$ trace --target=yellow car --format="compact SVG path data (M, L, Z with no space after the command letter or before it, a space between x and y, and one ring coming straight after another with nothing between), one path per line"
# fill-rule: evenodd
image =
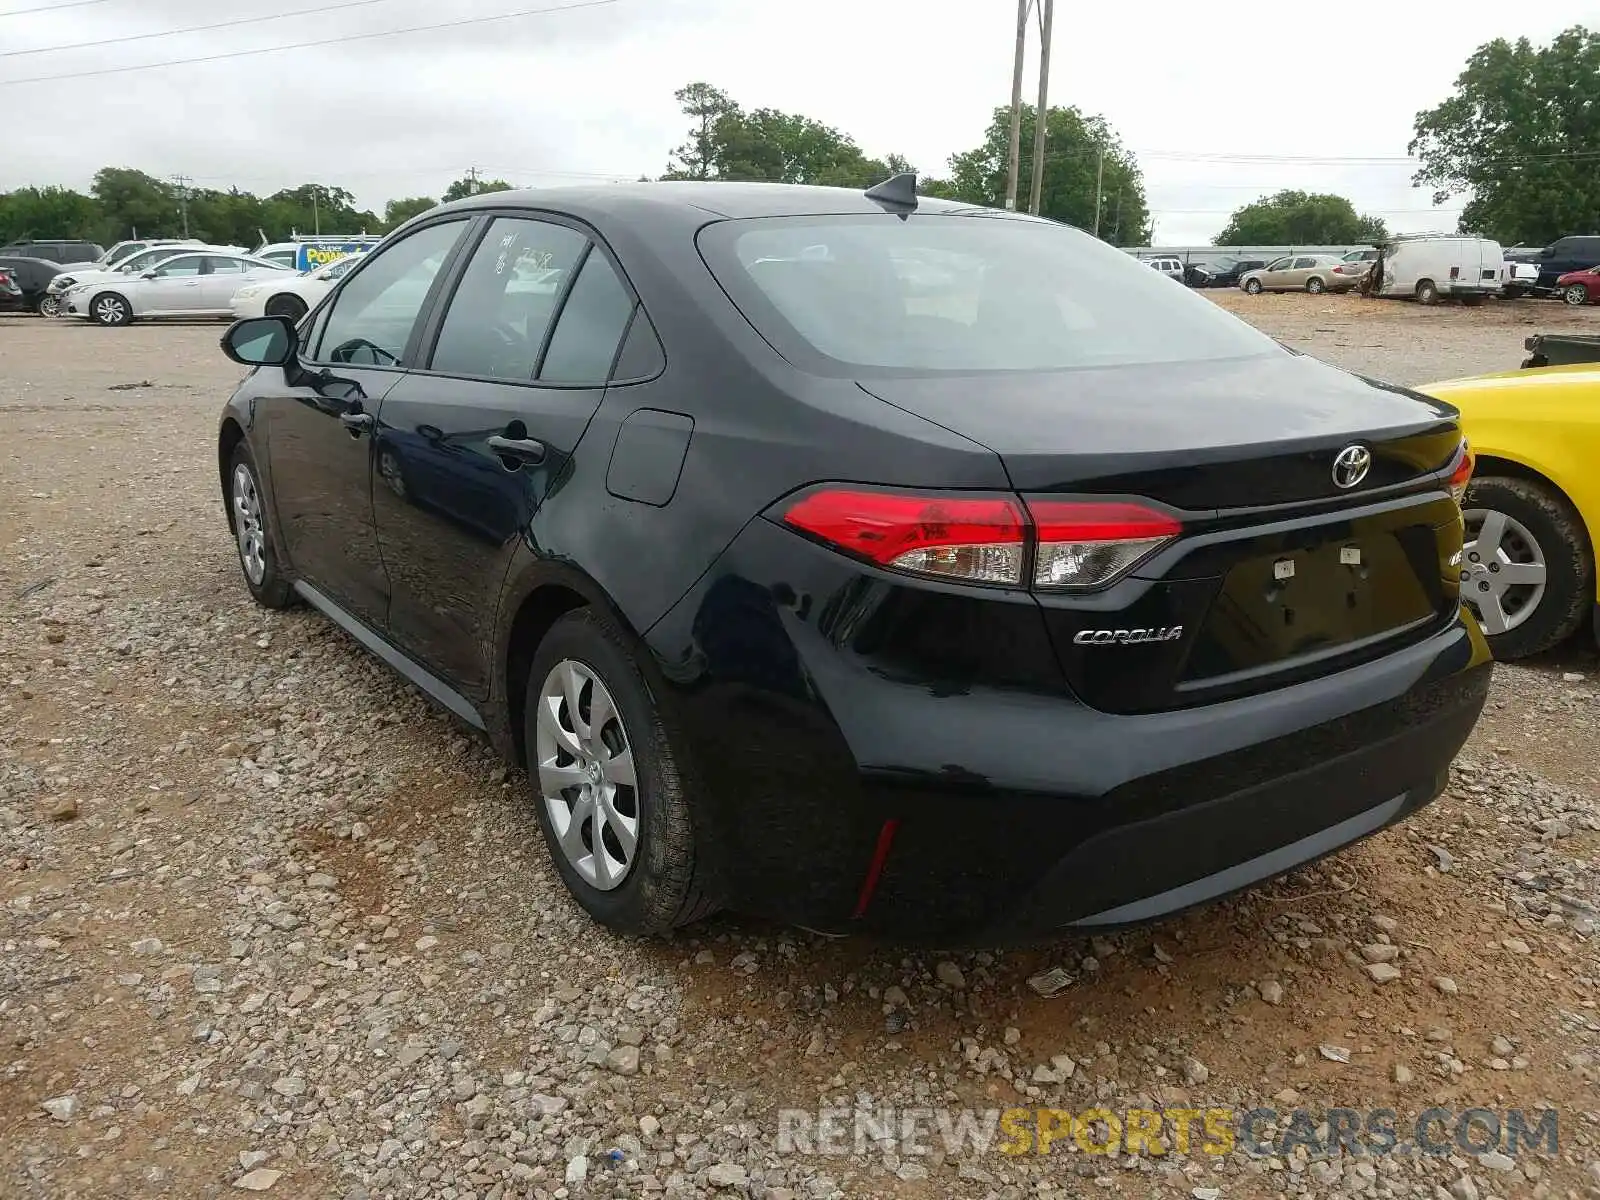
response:
M1516 659L1548 649L1589 625L1600 639L1595 547L1600 540L1600 362L1519 370L1423 385L1415 389L1457 407L1477 464L1463 504L1468 533L1461 566L1462 598L1475 609L1496 659Z

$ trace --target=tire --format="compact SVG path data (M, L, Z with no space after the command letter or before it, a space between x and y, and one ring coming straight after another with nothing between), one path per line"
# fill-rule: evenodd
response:
M1434 282L1430 280L1422 280L1416 285L1415 296L1419 303L1430 306L1436 304L1439 298L1439 292Z
M96 295L87 308L92 320L97 324L107 327L127 326L132 320L131 307L125 298L114 292L104 292Z
M586 608L567 614L552 626L535 653L527 682L524 731L530 792L552 861L571 894L596 922L623 935L656 935L705 917L720 907L708 884L688 798L690 773L648 685L632 638L601 612ZM609 695L617 721L608 719L589 741L576 737L569 696L578 695L578 716L586 727L598 701ZM592 773L583 783L584 763L617 762L619 746L631 752L633 786ZM589 812L613 814L600 838L601 854L595 854L595 820L582 816L583 797L610 786L609 809L589 803ZM631 819L635 843L630 855L618 835ZM557 821L571 821L574 810L580 813L576 825L566 824L568 853ZM578 682L570 690L565 685L568 670ZM582 759L565 749L570 744L586 754ZM603 749L589 757L587 750L598 742Z
M1503 294L1506 299L1520 299L1525 293L1524 289L1520 286L1516 285L1507 285L1503 290Z
M1563 291L1562 297L1567 306L1580 307L1587 305L1590 301L1589 292L1586 284L1576 283L1567 286Z
M1469 294L1461 297L1461 303L1467 307L1478 307L1483 305L1485 301L1485 297L1480 294Z
M1243 290L1248 294L1253 295L1258 295L1262 292L1263 288L1259 279L1248 279L1243 286Z
M264 315L286 318L297 324L307 311L307 305L298 297L287 294L271 297L264 308Z
M1326 284L1322 278L1314 276L1308 279L1306 285L1306 291L1312 295L1322 294L1326 289Z
M40 299L37 308L39 315L53 318L60 315L61 305L59 296L48 294Z
M1595 591L1595 559L1581 518L1565 497L1548 485L1519 477L1487 476L1471 481L1463 505L1469 524L1468 542L1462 564L1462 600L1471 604L1483 583L1494 589L1498 572L1486 576L1482 568L1502 565L1475 548L1487 518L1495 513L1507 519L1499 549L1514 562L1525 558L1529 538L1545 569L1542 593L1502 596L1501 610L1511 616L1510 627L1496 633L1480 612L1480 622L1496 659L1515 660L1547 650L1569 638L1590 615ZM1523 598L1529 602L1516 608L1510 606Z
M234 450L229 468L226 502L242 574L252 596L260 606L270 609L281 609L291 606L294 598L291 583L277 562L270 529L268 507L253 458L242 440Z

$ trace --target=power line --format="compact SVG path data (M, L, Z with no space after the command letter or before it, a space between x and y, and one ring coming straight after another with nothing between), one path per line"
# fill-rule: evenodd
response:
M391 2L391 0L344 0L344 2L258 16L234 19L210 24L163 31L129 35L77 43L17 50L0 51L0 57L14 57L99 47L204 32L277 20L325 13Z
M463 27L516 19L612 5L620 0L577 0L569 4L523 10L490 16L475 17L405 28L350 34L283 45L213 54L160 62L67 73L50 76L8 80L0 80L0 87L62 81L205 63L366 40Z
M10 17L59 11L95 5L107 2L107 0L72 0L68 3L47 5L26 9L11 10L0 12L0 19Z

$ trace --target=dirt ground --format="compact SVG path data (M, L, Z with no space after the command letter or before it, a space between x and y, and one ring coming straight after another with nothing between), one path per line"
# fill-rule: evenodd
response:
M658 943L623 942L588 925L546 864L521 777L312 611L264 612L249 603L221 511L214 448L216 414L240 372L217 351L220 324L94 329L76 322L0 317L0 1197L213 1197L253 1191L292 1197L801 1197L1268 1196L1573 1197L1600 1194L1600 950L1594 934L1600 863L1600 663L1591 643L1497 670L1492 699L1445 796L1405 825L1271 885L1145 930L1018 950L931 955L720 917ZM1334 1108L1395 1110L1401 1134L1426 1108L1558 1111L1559 1149L1445 1145L1439 1154L1207 1151L1164 1130L1159 1153L1091 1154L1065 1133L1046 1156L875 1132L834 1155L821 1135L786 1147L781 1110L875 1112L951 1114L1018 1108L1199 1110L1308 1109L1310 1130ZM1215 299L1296 348L1400 384L1517 366L1529 332L1600 325L1600 313L1529 301L1470 310L1348 298L1223 294ZM1027 980L1054 966L1074 982L1046 999Z

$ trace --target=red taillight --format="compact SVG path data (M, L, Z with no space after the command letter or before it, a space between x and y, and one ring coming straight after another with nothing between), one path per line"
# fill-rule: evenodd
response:
M1045 589L1103 588L1183 530L1180 521L1166 513L1138 502L1032 499L1024 506L1006 497L945 497L852 488L825 488L805 494L783 512L783 522L832 546L885 567L917 574L990 584L1020 585L1030 541L1036 550L1032 586Z
M1000 497L931 497L904 493L829 488L807 494L785 511L783 521L839 548L883 566L928 575L1014 585L1021 582L1025 543L1025 518L1015 501Z
M1458 504L1462 503L1474 469L1475 459L1467 439L1463 438L1458 451L1458 455L1449 482L1450 491Z
M1037 532L1038 545L1033 578L1034 586L1048 589L1101 587L1119 577L1159 547L1182 532L1181 522L1165 512L1134 502L1068 501L1033 499L1027 503Z

